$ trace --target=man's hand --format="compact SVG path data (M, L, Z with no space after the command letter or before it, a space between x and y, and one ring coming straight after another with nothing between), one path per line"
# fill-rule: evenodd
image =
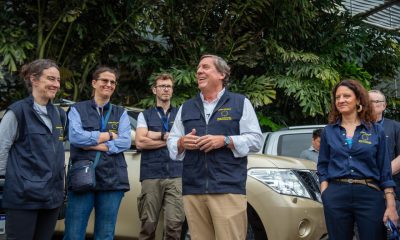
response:
M395 175L399 173L400 171L400 155L398 156L394 159L391 161L392 175Z
M114 132L111 132L112 136L113 136L113 140L117 139L118 138L118 134Z
M192 129L192 131L186 135L179 138L178 143L178 152L181 153L186 149L191 150L199 149L196 143L199 138L199 136L196 136L196 130L194 129Z
M203 136L198 139L196 144L198 148L202 151L208 152L212 150L224 147L225 143L224 139L226 138L222 135L206 135L204 136Z

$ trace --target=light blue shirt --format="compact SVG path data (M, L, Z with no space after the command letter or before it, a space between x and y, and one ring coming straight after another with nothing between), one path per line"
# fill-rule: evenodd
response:
M77 110L72 106L68 115L69 122L68 135L70 143L76 146L80 147L95 146L99 144L98 142L100 131L86 131L82 128L82 124L80 116ZM126 111L124 111L120 118L119 122L118 133L118 138L110 141L104 142L108 148L107 154L112 154L119 153L128 149L131 145L131 129L129 119Z
M242 116L239 122L240 131L240 135L233 136L229 136L232 140L234 147L232 151L235 157L242 157L246 156L250 153L254 153L258 152L262 145L262 134L255 111L249 100L245 97ZM185 135L184 128L181 118L182 105L178 111L171 131L167 140L167 144L171 159L178 160L184 160L185 152L178 154L177 143L180 137ZM224 87L218 94L216 99L211 102L204 101L204 96L200 92L200 96L203 102L206 123L208 124L209 119L215 107L225 91Z

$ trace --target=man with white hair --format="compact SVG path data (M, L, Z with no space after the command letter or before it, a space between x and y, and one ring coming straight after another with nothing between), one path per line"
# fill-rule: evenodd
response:
M385 96L381 91L377 90L370 90L369 93L370 102L373 110L376 117L376 122L381 124L383 126L387 141L388 150L389 152L389 156L392 161L391 163L392 171L393 178L397 185L400 186L400 174L398 174L400 171L400 123L396 121L386 118L383 115L387 105ZM400 197L400 187L396 187L396 195Z

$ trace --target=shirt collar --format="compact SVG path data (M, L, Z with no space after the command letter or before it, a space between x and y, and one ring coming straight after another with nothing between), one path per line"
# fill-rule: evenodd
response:
M359 124L365 128L365 129L369 129L369 128L365 121L363 120L360 121L361 124ZM339 119L332 125L336 126L340 126L341 124L341 119Z
M217 94L217 98L211 102L218 102L222 96L225 92L225 88L224 88ZM200 97L203 103L206 102L202 93L200 91Z
M318 152L312 145L311 145L309 149L311 151L319 153Z
M92 106L97 109L101 109L102 107L105 111L106 110L109 108L110 102L110 101L107 102L102 106L97 105L97 104L93 98L92 101Z
M382 117L382 119L377 122L379 124L383 126L385 118L384 120L384 117Z

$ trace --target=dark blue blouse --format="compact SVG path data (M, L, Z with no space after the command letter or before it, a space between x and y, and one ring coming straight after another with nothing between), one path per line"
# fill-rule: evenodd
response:
M361 123L356 129L354 133L352 146L349 148L346 142L346 129L339 125L342 123L339 121L334 124L330 124L325 127L321 137L321 142L317 168L320 182L327 181L337 178L348 178L361 179L372 178L379 184L381 188L395 187L396 185L392 179L391 170L391 162L386 145L386 138L382 127L378 124L372 124L369 128L365 123Z

